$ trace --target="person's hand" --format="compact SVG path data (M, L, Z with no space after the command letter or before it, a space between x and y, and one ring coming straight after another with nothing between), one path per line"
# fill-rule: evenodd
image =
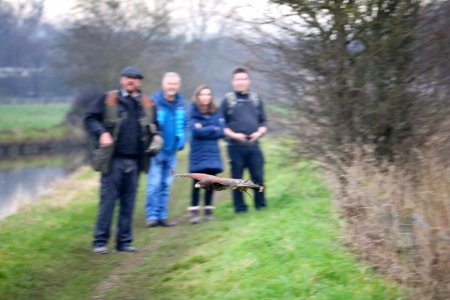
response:
M242 142L247 142L248 140L246 135L242 133L234 133L232 137L235 140Z
M109 132L105 132L101 134L99 140L100 147L102 148L111 146L113 143L113 139L110 133Z
M150 156L154 156L155 155L161 150L164 145L164 142L163 138L159 135L154 135L151 143L146 151Z
M263 134L261 132L257 131L253 133L249 136L249 142L254 142L258 140Z

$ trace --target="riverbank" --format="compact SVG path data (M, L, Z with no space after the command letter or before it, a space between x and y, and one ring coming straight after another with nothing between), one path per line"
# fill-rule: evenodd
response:
M116 253L95 256L90 249L91 234L98 201L98 175L86 167L78 171L64 184L45 196L44 205L28 207L19 214L0 221L0 295L6 299L203 299L396 299L402 294L395 284L374 273L371 268L358 262L340 243L339 220L332 210L330 196L319 173L311 164L287 161L282 149L272 146L266 147L267 159L267 194L270 202L267 210L257 212L252 210L247 215L235 215L232 211L228 192L219 192L216 213L218 220L193 226L188 224L185 212L190 196L190 180L177 178L174 183L170 211L181 223L173 228L146 228L144 224L144 202L145 178L142 176L134 224L136 240L134 244L141 250L136 254ZM186 151L182 151L177 171L186 171Z
M33 140L51 139L62 137L67 128L63 126L66 114L70 109L70 104L4 104L0 105L0 143L17 142Z
M0 108L0 158L6 158L24 155L35 155L45 153L55 153L64 151L66 149L80 146L86 144L86 137L83 130L70 125L65 122L65 117L70 108L70 104L2 104Z
M0 159L0 220L8 216L16 213L22 207L33 203L35 204L39 203L41 195L52 189L55 184L65 179L81 166L86 163L87 157L86 150L73 148L74 149L67 149L61 153L47 153L43 155L39 155L21 156L20 158Z
M35 139L23 141L24 140L10 140L6 142L0 142L0 160L3 159L13 158L23 156L46 154L50 155L58 153L63 153L69 151L73 151L76 149L85 149L88 143L85 134L79 129L70 130L64 131L61 136L56 136L52 138L47 137L44 139Z

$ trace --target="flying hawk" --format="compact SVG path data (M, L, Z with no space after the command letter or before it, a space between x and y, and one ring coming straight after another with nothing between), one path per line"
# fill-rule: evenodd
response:
M194 185L197 188L203 188L207 190L211 190L218 191L228 189L234 189L238 190L242 192L247 192L247 189L256 189L260 192L264 191L264 187L256 184L248 180L240 179L227 178L223 178L207 174L199 173L188 173L184 174L174 174L175 177L186 177L198 180L200 181Z

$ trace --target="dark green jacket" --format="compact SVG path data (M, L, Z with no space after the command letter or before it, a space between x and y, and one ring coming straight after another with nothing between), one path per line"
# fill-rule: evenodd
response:
M154 104L149 98L141 94L138 98L133 98L122 91L115 90L104 94L92 104L85 117L84 122L86 129L94 140L93 165L95 169L104 173L108 171L112 157L126 157L139 159L140 171L148 172L148 156L145 152L151 142L153 135L157 133L156 110ZM105 132L110 132L114 139L114 146L106 148L99 148L98 145L99 136Z

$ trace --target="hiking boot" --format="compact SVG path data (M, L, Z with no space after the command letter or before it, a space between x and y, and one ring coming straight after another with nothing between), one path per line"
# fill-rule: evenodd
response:
M200 222L200 218L199 213L200 207L198 206L192 206L188 208L188 212L189 211L191 217L189 223L192 224L198 224Z
M215 208L214 206L205 206L204 209L204 219L208 221L216 220L215 219L214 215L213 217L213 212Z
M146 227L157 227L159 225L157 221L155 220L150 220L146 222Z
M263 205L259 206L255 206L255 210L260 211L261 210L265 210L267 208L266 205Z
M177 223L169 221L168 219L163 219L165 220L160 220L158 221L158 225L164 227L172 227L177 225Z
M135 247L128 245L124 246L121 246L116 249L119 252L137 252L137 249Z
M99 254L107 254L109 252L107 247L105 246L94 246L93 248L93 252Z

